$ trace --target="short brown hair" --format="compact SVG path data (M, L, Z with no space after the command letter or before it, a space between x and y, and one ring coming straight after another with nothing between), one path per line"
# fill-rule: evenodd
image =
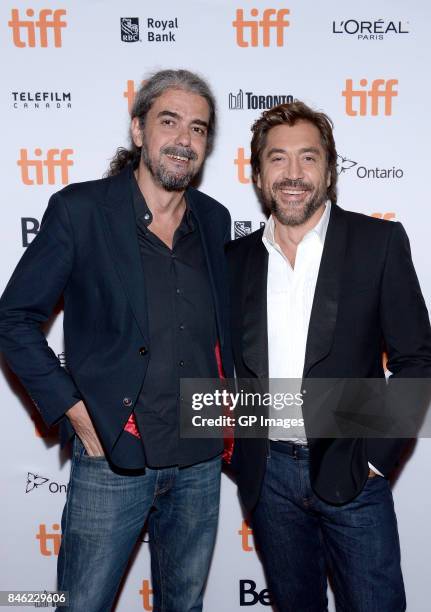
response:
M260 163L262 152L266 145L267 135L270 129L278 125L286 124L292 126L299 121L307 121L313 124L319 131L321 138L321 142L326 154L327 163L330 174L331 183L327 191L327 195L331 202L335 204L337 200L337 155L333 133L333 124L330 118L324 113L315 111L300 101L283 104L274 107L262 113L261 117L255 121L251 129L253 133L251 144L251 157L252 177L255 184L260 171Z

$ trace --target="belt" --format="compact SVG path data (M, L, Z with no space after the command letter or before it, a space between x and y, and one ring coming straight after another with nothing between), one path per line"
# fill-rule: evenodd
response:
M300 459L309 459L309 449L308 445L299 443L295 443L290 441L270 440L270 449L274 451L283 453L295 458Z

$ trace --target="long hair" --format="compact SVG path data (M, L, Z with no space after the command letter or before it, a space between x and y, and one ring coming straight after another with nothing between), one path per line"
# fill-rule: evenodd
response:
M215 99L206 81L196 74L184 69L178 70L163 70L155 73L143 82L135 97L131 112L131 119L138 117L141 130L144 129L146 116L157 98L169 89L179 89L199 95L207 101L209 108L209 116L207 142L207 153L212 149L214 139L216 123L216 108ZM119 147L110 163L109 168L105 176L112 176L118 174L126 165L131 164L134 168L138 165L141 155L141 147L135 146L129 130L129 148Z
M267 135L271 128L280 125L285 124L292 126L300 120L312 123L319 131L322 145L325 151L328 169L330 173L331 183L327 191L328 199L335 204L337 200L337 155L335 143L333 135L333 124L330 118L324 113L315 111L302 102L298 101L276 106L263 113L260 118L255 121L251 129L253 133L251 144L251 155L252 179L255 184L260 171L260 162L262 153L266 145Z

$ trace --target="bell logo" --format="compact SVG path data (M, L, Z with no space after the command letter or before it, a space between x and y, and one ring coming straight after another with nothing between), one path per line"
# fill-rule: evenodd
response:
M153 589L151 588L151 584L149 580L142 580L142 587L139 592L142 597L143 609L150 612L153 611L152 599L153 593Z
M243 147L239 147L237 151L237 156L234 160L234 163L237 168L237 177L238 181L242 184L248 184L252 181L250 179L246 174L246 169L248 169L250 165L250 158L245 158L245 151Z
M12 30L13 42L16 47L22 48L29 47L33 48L38 45L43 48L48 47L48 32L52 29L54 47L58 48L62 46L62 28L66 27L68 23L60 19L66 14L66 10L62 9L53 10L49 9L40 9L38 18L32 19L21 19L19 15L19 9L12 9L11 14L11 19L7 24ZM35 18L35 11L32 9L27 9L25 13L28 18ZM38 42L36 39L36 29L39 33Z
M250 528L245 520L243 520L242 525L240 530L238 530L238 534L241 536L241 540L242 550L246 552L253 552L254 550L253 546L251 546L250 541L253 535L253 530Z
M365 116L368 114L375 116L379 115L380 103L380 99L384 99L384 115L388 116L392 115L392 98L398 96L398 92L394 88L398 83L398 79L391 79L387 80L381 79L377 79L372 81L370 90L368 88L368 82L366 78L359 81L360 87L366 89L353 89L353 79L346 79L346 88L342 91L342 95L346 100L346 105L345 109L348 116ZM354 103L355 99L359 99L359 114L357 106ZM371 110L368 104L368 98L371 98Z
M49 533L47 532L45 524L39 524L39 531L36 535L36 539L39 540L40 553L44 556L51 556L53 555L58 556L60 548L61 542L61 533L54 533L59 532L60 528L60 524L54 523L52 527L53 532Z
M243 47L258 47L260 44L259 30L262 32L261 43L263 47L269 47L271 44L271 32L275 30L276 40L276 46L281 48L284 44L284 31L290 25L289 21L285 20L285 16L290 13L289 9L264 9L262 19L258 19L259 13L258 9L253 8L250 12L251 16L256 19L244 19L244 9L237 9L236 14L236 20L231 23L236 30L236 41L238 46ZM244 32L248 33L247 37Z
M376 212L371 214L372 217L387 220L392 220L396 218L395 212L388 212L384 213L378 212Z
M74 153L73 149L47 149L45 159L29 159L28 153L28 149L20 149L20 157L16 164L21 168L21 176L22 182L26 185L43 185L45 181L50 185L56 184L56 169L60 169L60 182L64 185L68 184L69 180L69 175L68 168L75 163L69 157ZM38 148L34 152L35 158L41 158L43 154L42 149ZM29 172L32 167L35 172ZM46 173L43 172L46 167Z
M257 585L254 580L247 580L243 579L239 581L240 593L240 606L253 606L259 604L263 606L271 606L271 598L268 589L264 589L260 591L256 590Z

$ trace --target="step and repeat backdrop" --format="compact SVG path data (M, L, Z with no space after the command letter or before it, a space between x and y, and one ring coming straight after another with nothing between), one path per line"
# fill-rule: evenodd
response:
M127 143L129 111L137 87L147 74L161 68L187 68L207 78L217 98L219 123L215 149L206 164L201 189L228 206L233 218L232 239L258 229L265 220L250 180L250 126L262 111L277 103L299 99L326 113L334 120L339 163L339 204L345 208L404 224L410 237L414 261L428 305L431 297L429 266L430 221L429 192L430 124L427 103L431 97L429 78L431 4L393 0L338 1L314 2L310 0L199 0L177 1L105 0L3 0L0 10L1 60L1 186L2 190L0 284L3 289L16 263L36 234L50 195L68 183L102 177L116 148ZM61 540L60 520L68 483L69 453L60 451L56 431L47 431L18 382L4 364L0 381L2 425L0 431L1 483L0 529L2 564L0 589L55 589L56 562ZM250 529L243 519L234 483L224 474L218 538L204 604L207 612L271 609L263 574ZM410 612L425 612L430 609L429 550L431 543L431 441L418 440L393 486L402 548L402 561ZM144 533L118 599L117 611L152 610L152 591L147 537ZM61 309L46 328L50 344L64 366Z

